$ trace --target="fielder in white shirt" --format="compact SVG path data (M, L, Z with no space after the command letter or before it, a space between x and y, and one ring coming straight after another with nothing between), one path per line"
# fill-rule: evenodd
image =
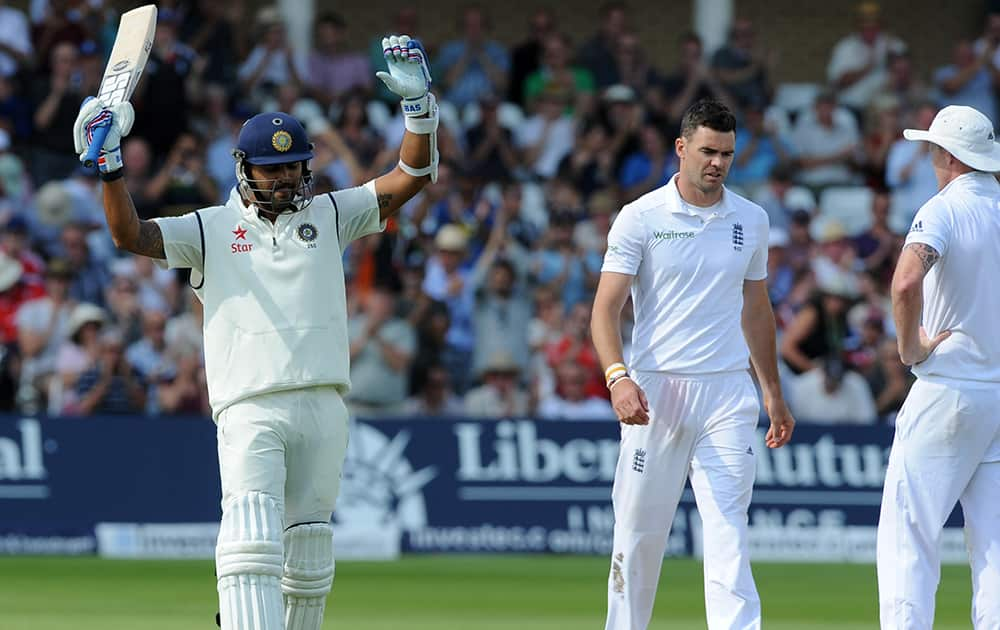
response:
M933 626L935 597L940 574L939 546L943 525L958 501L962 506L973 581L972 621L976 630L1000 629L1000 335L997 328L1000 321L1000 186L992 173L1000 172L1000 145L995 142L992 120L971 107L949 105L937 114L928 130L904 130L906 140L928 142L939 193L924 204L914 218L894 274L891 292L900 358L918 376L896 420L896 430L887 468L877 541L877 564L881 627L885 630L925 630Z
M348 413L342 398L349 388L348 324L342 254L351 240L384 229L385 221L437 173L436 133L438 118L423 47L405 35L382 40L388 71L376 75L401 98L407 126L396 169L362 186L313 198L311 171L312 147L300 122L284 112L261 113L244 123L234 155L238 183L226 205L202 209L183 216L144 221L138 218L123 178L120 141L130 130L134 115L128 102L107 108L97 98L84 103L75 128L76 149L83 156L97 126L111 125L98 162L104 184L105 213L116 247L192 271L192 283L204 306L205 359L209 393L217 430L222 490L222 519L216 552L221 627L226 630L319 630L335 573L330 518L335 505L347 443Z
M667 538L686 480L690 479L703 525L704 577L708 627L713 630L761 628L761 609L748 558L748 510L756 466L753 448L759 412L757 395L748 368L752 360L772 425L766 435L766 446L778 448L790 440L794 422L780 390L776 357L775 324L766 286L768 220L764 209L723 187L734 156L735 117L718 101L703 100L692 105L684 115L675 149L680 162L679 173L666 185L623 207L612 226L593 309L592 334L611 392L612 404L621 423L621 449L612 493L615 518L613 555L608 590L607 630L641 630L648 627ZM630 293L635 313L630 366L623 365L620 313Z

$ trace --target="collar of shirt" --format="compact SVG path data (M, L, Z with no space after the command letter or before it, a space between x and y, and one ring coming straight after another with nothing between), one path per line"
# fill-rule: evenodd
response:
M983 186L993 188L1000 185L997 181L993 174L980 171L972 171L958 176L941 189L939 194L943 194L952 190L968 190L977 187Z
M671 213L696 217L706 221L725 217L736 211L728 201L727 190L723 186L723 194L718 202L707 208L701 208L686 201L681 197L677 184L679 174L675 174L671 179L668 188L668 207Z

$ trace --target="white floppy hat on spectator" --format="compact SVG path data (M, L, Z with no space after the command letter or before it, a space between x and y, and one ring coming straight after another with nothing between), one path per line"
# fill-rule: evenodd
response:
M986 172L1000 172L1000 145L995 140L993 122L985 115L972 107L952 105L941 109L934 118L928 130L905 129L903 133L905 138L912 141L925 141L934 143L950 153L961 162L974 169Z
M440 228L435 238L435 245L439 250L455 252L464 252L468 244L468 238L464 230L456 224L446 224Z
M106 322L105 310L93 304L84 302L77 305L71 313L67 323L67 334L71 337L77 333L84 324L92 322L102 324Z

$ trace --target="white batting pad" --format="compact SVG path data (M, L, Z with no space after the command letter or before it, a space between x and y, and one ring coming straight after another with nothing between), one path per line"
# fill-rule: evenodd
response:
M253 492L241 497L224 507L216 554L221 624L222 630L281 630L284 626L281 590L282 558L282 545L280 537L282 529L281 511L275 498L266 494Z
M320 630L322 623L326 599L331 589L334 576L334 562L331 525L325 523L309 523L292 526L284 534L285 551L284 568L281 584L285 602L285 630Z

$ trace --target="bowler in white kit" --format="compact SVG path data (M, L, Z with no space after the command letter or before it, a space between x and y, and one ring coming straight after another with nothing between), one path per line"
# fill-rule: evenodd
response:
M754 444L760 406L747 362L752 360L771 425L765 441L772 449L786 444L795 423L784 401L778 378L774 320L766 285L769 222L764 209L723 187L734 156L735 117L718 101L702 100L687 109L674 147L681 166L669 183L624 206L610 228L607 250L593 308L592 333L621 426L621 446L612 495L615 518L613 552L608 588L607 630L643 630L650 620L668 534L686 481L690 479L703 527L705 601L708 626L711 630L761 628L761 609L748 557L748 512L755 470ZM619 314L631 294L635 316L629 365L624 362Z
M216 552L221 627L226 630L319 630L334 576L331 516L337 497L348 436L348 413L342 398L349 388L348 331L342 254L351 241L384 228L385 221L437 174L436 139L438 119L425 53L419 43L405 35L382 40L388 71L376 75L401 98L406 128L396 169L364 185L313 198L309 160L314 156L303 126L285 112L260 113L243 124L234 154L238 184L225 205L207 208L182 216L143 221L138 218L123 177L120 144L135 118L128 102L108 107L96 98L85 103L75 124L76 151L84 156L98 126L111 126L99 160L106 216L116 247L192 270L192 284L204 305L205 362L210 398L217 430L222 490L222 518Z
M896 420L896 429L887 468L877 539L877 569L882 630L922 630L932 628L940 569L939 546L944 523L958 501L962 504L973 585L972 620L976 630L1000 629L1000 329L1000 186L993 174L1000 171L1000 145L995 142L993 122L980 111L964 106L947 106L937 114L928 130L904 130L905 139L930 143L930 154L940 192L920 208L911 225L891 284L899 357L918 376Z

